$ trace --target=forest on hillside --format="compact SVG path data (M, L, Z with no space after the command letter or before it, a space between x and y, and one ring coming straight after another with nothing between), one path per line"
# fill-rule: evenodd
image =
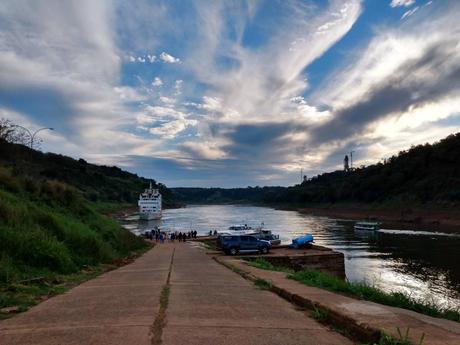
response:
M70 157L53 153L44 153L40 151L31 149L25 145L12 143L5 140L0 140L0 167L11 169L16 176L28 176L35 180L51 180L63 182L80 190L85 198L94 202L111 202L136 203L140 192L147 188L150 182L161 191L165 208L174 204L172 193L164 184L158 183L152 179L147 179L121 169L119 167L91 164L83 159L76 160Z
M321 174L305 181L301 184L289 187L253 187L228 189L218 188L173 188L174 194L179 201L187 203L247 203L309 205L343 203L409 204L413 206L431 203L454 206L460 202L460 133L451 135L436 143L415 146L396 155L383 162L349 171L337 171Z

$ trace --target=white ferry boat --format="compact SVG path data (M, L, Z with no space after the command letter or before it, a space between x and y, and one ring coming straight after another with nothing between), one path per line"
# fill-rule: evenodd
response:
M380 223L376 222L356 222L354 226L354 229L357 230L361 230L376 231L380 229Z
M147 220L156 219L160 219L162 215L162 197L158 189L153 189L151 182L149 188L142 193L140 195L138 203L139 209L139 215L140 219Z

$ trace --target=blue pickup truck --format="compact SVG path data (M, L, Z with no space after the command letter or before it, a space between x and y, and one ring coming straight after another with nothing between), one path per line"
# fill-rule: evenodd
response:
M227 254L234 255L241 253L251 253L258 252L263 254L267 254L270 250L271 246L270 242L265 240L260 240L253 236L245 235L223 235L218 238L218 244L223 251Z

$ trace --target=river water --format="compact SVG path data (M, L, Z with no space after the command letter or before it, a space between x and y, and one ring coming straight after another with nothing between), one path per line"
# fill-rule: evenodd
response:
M247 224L255 227L264 222L265 227L280 235L281 241L289 244L291 239L305 233L312 233L316 243L344 253L347 280L358 282L364 281L387 291L399 291L407 293L417 299L456 309L460 308L460 235L404 230L389 230L383 229L377 232L354 231L352 221L307 215L294 211L284 211L263 207L228 205L200 205L177 209L164 210L163 217L160 221L139 222L136 214L123 220L123 225L135 233L139 233L158 225L163 228L180 231L196 230L199 234L206 234L211 230L223 230L234 224Z

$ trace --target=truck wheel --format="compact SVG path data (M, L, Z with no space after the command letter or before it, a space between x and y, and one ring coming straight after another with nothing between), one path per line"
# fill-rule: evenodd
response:
M237 254L238 252L236 248L232 248L228 251L231 253L229 254L233 256Z
M268 252L268 248L267 247L263 247L261 250L262 255L263 254L267 254Z

